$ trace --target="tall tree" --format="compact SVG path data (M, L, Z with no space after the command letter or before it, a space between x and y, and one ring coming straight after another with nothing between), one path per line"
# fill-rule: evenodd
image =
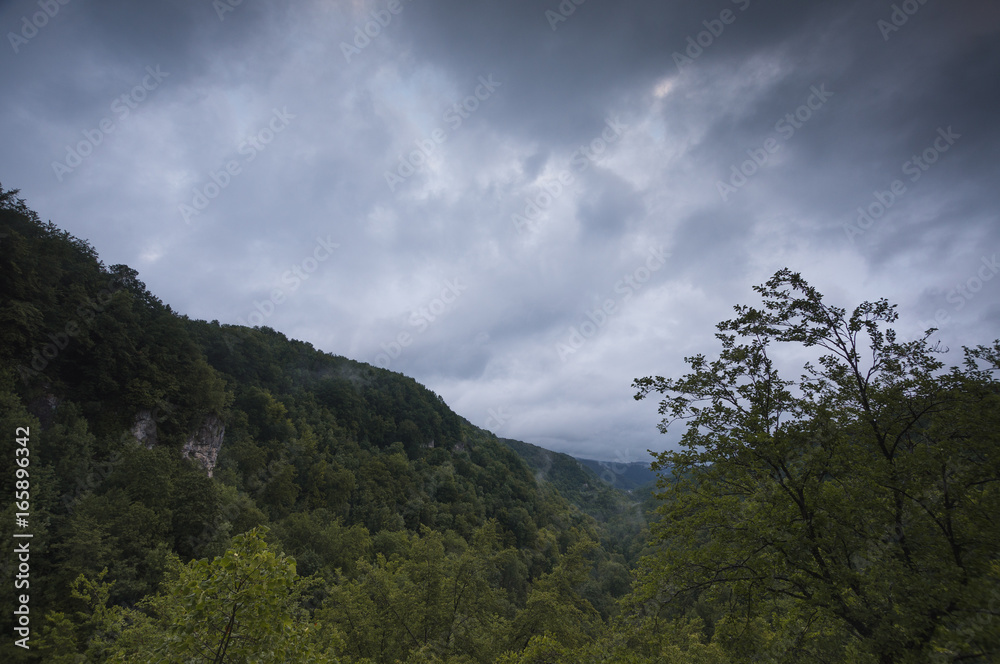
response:
M262 531L254 529L234 538L232 545L223 555L211 560L196 560L177 568L173 577L166 582L164 592L143 601L153 620L133 616L134 626L122 630L112 661L127 662L178 661L222 664L229 662L337 662L331 651L340 646L339 636L310 622L300 603L308 582L297 576L294 561L271 548L264 540Z
M763 297L763 307L736 306L736 318L718 324L721 353L712 362L699 354L685 359L692 371L680 378L647 377L635 380L636 400L660 393L661 432L679 421L687 423L678 450L661 453L653 467L663 472L662 518L654 529L660 549L644 560L638 594L666 612L693 607L696 601L726 602L728 616L714 625L715 637L734 653L767 661L843 661L889 663L943 661L985 662L1000 653L1000 419L1000 344L964 350L964 364L946 371L929 341L933 329L917 341L901 342L891 327L898 315L888 301L864 302L851 312L830 305L796 273L784 269L755 290ZM796 382L780 376L773 351L779 342L821 351Z

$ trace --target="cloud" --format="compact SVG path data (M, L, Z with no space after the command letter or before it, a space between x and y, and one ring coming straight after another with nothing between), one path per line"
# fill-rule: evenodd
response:
M21 191L41 216L94 243L106 263L129 263L172 308L191 316L234 323L274 304L264 323L330 352L375 364L408 334L388 368L415 376L476 425L496 428L498 409L506 409L500 433L582 456L613 460L617 450L661 449L677 440L657 434L655 406L631 400L631 379L646 374L677 375L685 354L714 351L713 327L777 269L791 266L843 306L883 296L899 302L906 324L915 329L944 309L950 320L940 334L952 348L995 337L999 280L987 282L957 310L948 299L1000 245L996 162L1000 10L986 1L927 2L885 40L878 21L891 20L892 6L867 3L587 1L553 24L559 2L402 2L395 14L383 0L239 3L220 16L210 3L67 3L30 41L0 53L0 86L9 91L0 108L6 143L0 157L0 181ZM907 186L888 211L859 236L844 230L897 179ZM581 347L562 361L556 348L610 299L619 306ZM615 288L660 246L670 257L628 301ZM915 180L903 170L948 128L962 137ZM115 127L60 181L53 168L107 119ZM37 5L20 0L0 9L0 28L15 33ZM170 73L155 88L125 100L127 116L112 107L147 77L149 66ZM340 247L303 276L320 237ZM211 200L187 221L181 211L200 192ZM723 199L718 183L732 183L735 168L746 180ZM269 126L277 111L292 116L279 133ZM816 88L833 93L817 105ZM457 278L462 292L444 296Z

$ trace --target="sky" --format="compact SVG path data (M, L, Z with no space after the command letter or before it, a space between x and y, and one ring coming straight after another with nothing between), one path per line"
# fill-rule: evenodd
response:
M687 355L718 353L714 324L731 316L733 305L759 303L751 288L788 266L840 307L884 297L899 305L899 330L909 339L936 322L950 364L960 362L959 348L1000 338L1000 127L1000 4L988 0L818 1L482 0L212 0L142 3L113 0L11 0L0 5L0 184L15 189L40 216L92 244L106 265L131 265L152 292L182 315L225 323L269 326L322 350L413 376L476 426L564 453L607 461L641 461L676 444L680 430L659 434L656 399L634 401L633 379L648 375L681 376ZM793 348L779 358L793 372L802 365Z

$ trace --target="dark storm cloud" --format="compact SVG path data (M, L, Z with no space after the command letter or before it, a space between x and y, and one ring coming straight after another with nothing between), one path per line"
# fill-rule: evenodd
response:
M0 9L1 127L0 182L19 189L42 216L93 242L106 263L128 262L170 306L193 317L268 325L327 350L415 376L476 425L582 456L610 459L625 449L634 461L677 438L657 436L654 405L632 401L629 385L637 375L679 373L682 355L712 351L714 324L779 267L791 266L844 307L882 296L899 302L906 334L937 318L946 344L981 343L996 336L1000 278L980 278L1000 248L997 183L1000 8L990 2L769 2L746 0L708 2L436 2L375 0L238 3L92 3L70 0L28 39L19 35L40 5L20 0Z

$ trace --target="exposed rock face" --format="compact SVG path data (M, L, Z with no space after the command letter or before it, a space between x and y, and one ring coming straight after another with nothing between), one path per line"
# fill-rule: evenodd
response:
M152 411L148 409L144 409L137 413L131 432L134 438L135 438L149 449L155 446L157 442L157 430L156 421Z
M206 417L201 426L187 440L182 449L182 457L187 458L194 458L207 472L208 476L212 477L213 471L224 436L225 425L218 416L213 414ZM134 438L149 449L153 448L158 442L156 413L148 408L137 413L131 432Z
M225 430L225 425L218 416L213 414L206 417L199 429L185 442L182 451L183 458L194 458L207 470L208 478L212 476L217 457L222 444Z

